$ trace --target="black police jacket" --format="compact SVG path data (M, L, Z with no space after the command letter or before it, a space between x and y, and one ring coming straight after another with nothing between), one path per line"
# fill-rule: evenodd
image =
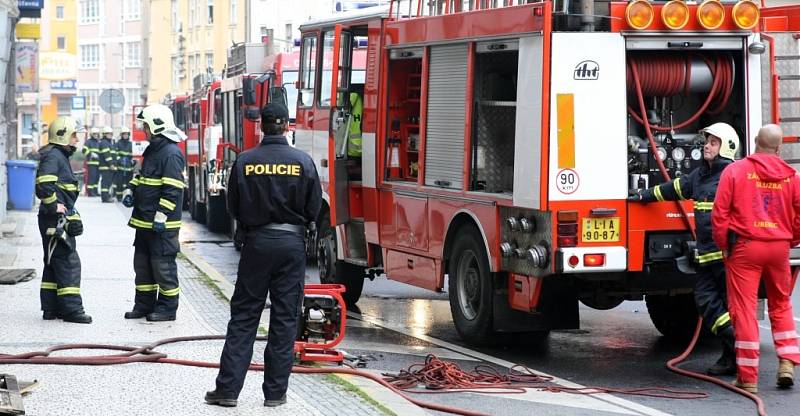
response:
M109 170L114 164L114 159L115 157L113 153L114 146L111 139L103 138L99 142L99 147L98 154L100 158L99 166L100 170Z
M711 221L711 216L717 188L722 171L734 161L725 158L717 157L711 164L705 163L688 174L674 179L668 182L643 191L642 198L643 202L657 201L694 199L694 216L697 238L698 261L701 265L723 260L722 253L712 238Z
M156 212L163 212L167 217L166 226L167 230L177 230L181 227L182 204L184 185L183 173L185 165L184 157L177 144L162 136L158 136L150 144L143 154L143 160L140 172L135 178L130 181L128 187L133 190L134 206L128 225L137 229L152 230L153 222Z
M93 165L95 166L99 165L99 140L95 138L90 138L86 140L82 149L82 152L86 159L88 165Z
M70 151L59 145L46 145L39 152L41 156L36 177L35 194L41 201L39 215L57 216L57 203L65 205L68 210L72 210L79 194L78 180L73 173L69 161Z
M132 144L129 139L120 139L114 144L115 164L120 171L132 171L135 164L134 159L133 161Z
M321 187L315 164L309 155L288 145L285 137L281 135L265 136L258 147L241 153L237 158L231 170L227 191L229 213L247 229L273 223L293 224L305 226L316 219L321 206Z

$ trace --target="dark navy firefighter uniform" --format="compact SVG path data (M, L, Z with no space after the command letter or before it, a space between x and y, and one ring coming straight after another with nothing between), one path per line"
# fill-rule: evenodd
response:
M725 275L725 268L723 262L723 254L712 238L711 225L711 215L718 184L723 170L734 161L717 156L710 165L704 161L701 166L686 175L676 178L669 182L641 191L641 202L693 199L697 241L697 259L698 271L694 289L696 306L703 319L704 323L711 332L721 337L728 352L732 352L733 342L733 329L727 306Z
M115 165L114 145L110 138L103 137L99 142L99 149L98 153L100 158L99 168L100 177L100 181L99 185L101 198L103 202L108 202L112 200L112 196L110 193L112 189Z
M231 313L215 391L206 396L206 401L213 394L235 400L242 388L251 359L259 320L269 294L271 306L267 345L265 351L265 373L262 387L266 406L275 406L284 402L293 361L293 348L296 337L298 314L303 296L306 257L305 252L305 230L307 225L316 219L321 205L321 188L315 165L310 156L289 146L284 135L271 135L263 138L258 147L240 154L233 167L228 188L228 208L231 215L240 222L244 232L244 241L234 294L231 300ZM262 117L268 120L272 110L283 114L282 120L289 119L284 106L269 104L262 113Z
M78 180L74 175L69 163L69 157L72 152L65 147L50 144L39 150L41 157L36 177L35 194L41 201L38 216L38 223L44 251L44 267L40 292L41 307L44 312L44 319L53 319L60 317L71 322L73 318L82 316L91 323L91 318L85 316L80 292L81 276L81 262L76 249L76 236L83 232L83 226L79 214L73 209L79 193ZM58 214L57 204L64 204L68 214ZM62 215L67 224L61 223L61 230L58 230Z
M99 170L100 158L99 153L99 140L94 137L90 137L85 142L82 148L82 152L85 158L88 169L87 187L87 196L98 196Z
M121 201L124 190L129 182L132 180L135 161L133 158L131 139L120 138L114 145L115 149L115 162L116 168L114 184L116 199Z
M178 305L180 291L177 270L176 257L179 251L179 230L181 226L182 204L184 184L183 172L185 165L184 156L176 143L163 136L159 135L152 138L143 155L143 160L140 172L128 185L133 192L133 210L128 225L136 229L134 244L135 300L133 311L126 313L125 318L132 319L147 316L148 320L174 320ZM165 215L164 230L154 223L158 215Z

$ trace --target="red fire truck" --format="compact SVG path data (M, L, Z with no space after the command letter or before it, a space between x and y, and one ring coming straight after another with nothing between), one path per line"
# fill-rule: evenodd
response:
M267 56L264 61L262 68L265 72L274 74L273 85L278 86L283 86L287 92L287 100L290 119L290 138L293 138L293 134L295 126L295 120L297 95L296 83L298 79L299 63L299 51L297 52L281 53Z
M605 2L449 1L416 1L393 1L388 8L368 9L303 24L295 146L312 154L323 181L325 205L319 219L318 262L323 283L345 283L349 302L358 300L365 277L383 272L393 280L436 291L448 290L455 328L464 339L478 343L490 342L498 332L547 333L550 329L579 328L579 302L596 309L611 309L625 300L645 299L654 325L667 336L684 336L697 322L692 297L694 263L690 229L692 206L690 202L626 203L629 190L663 183L660 165L671 178L689 172L701 163L699 129L714 122L725 121L738 130L744 155L751 151L756 130L772 117L783 124L788 135L797 136L798 107L788 107L800 94L785 94L796 86L797 72L798 43L791 32L800 31L800 7L766 8L747 0L732 2ZM360 158L348 154L348 135L353 134L350 95L362 95L361 134L364 146ZM771 67L767 50L785 60L795 59L795 74L781 74ZM366 39L366 76L354 72L353 52ZM774 104L762 110L762 100Z
M221 138L222 109L221 100L221 80L216 80L207 74L200 74L193 79L194 88L190 103L192 117L188 131L196 135L197 145L191 143L186 146L192 147L196 146L198 155L190 161L187 161L188 208L191 215L194 220L201 223L206 223L206 209L210 183L209 162L216 159L216 150ZM190 141L193 136L187 132Z

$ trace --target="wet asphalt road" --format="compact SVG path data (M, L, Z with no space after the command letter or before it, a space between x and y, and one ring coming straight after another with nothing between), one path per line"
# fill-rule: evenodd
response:
M723 414L727 416L756 414L755 407L748 399L713 385L676 375L665 369L666 361L682 352L685 346L668 343L651 324L644 302L626 302L611 311L597 311L581 306L581 329L553 332L544 340L527 340L503 347L474 348L460 339L453 326L446 293L434 293L391 281L382 276L365 283L364 293L357 305L363 321L349 319L347 339L341 346L349 353L367 359L367 369L393 372L422 361L427 353L433 353L469 369L479 364L490 364L502 371L504 362L517 363L582 386L599 386L623 389L646 387L660 387L708 393L710 398L695 400L675 400L623 395L586 397L563 393L530 392L525 394L488 395L469 393L438 395L418 395L423 399L499 415L609 415L616 414L657 415L692 415ZM785 391L776 389L774 381L777 362L774 354L768 320L760 321L762 344L760 395L766 404L769 415L785 416L800 415L800 389ZM239 254L225 236L210 233L191 221L186 221L181 233L183 247L201 255L224 276L234 282ZM715 361L719 352L717 340L710 339L701 342L682 367L700 372ZM308 282L318 282L316 267L308 266ZM800 295L794 293L795 316L800 315ZM396 328L399 332L387 330L380 327Z

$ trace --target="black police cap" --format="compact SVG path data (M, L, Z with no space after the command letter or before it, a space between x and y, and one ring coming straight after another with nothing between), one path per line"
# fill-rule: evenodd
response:
M288 110L284 104L272 102L262 108L261 112L262 122L276 124L286 124L289 118Z

